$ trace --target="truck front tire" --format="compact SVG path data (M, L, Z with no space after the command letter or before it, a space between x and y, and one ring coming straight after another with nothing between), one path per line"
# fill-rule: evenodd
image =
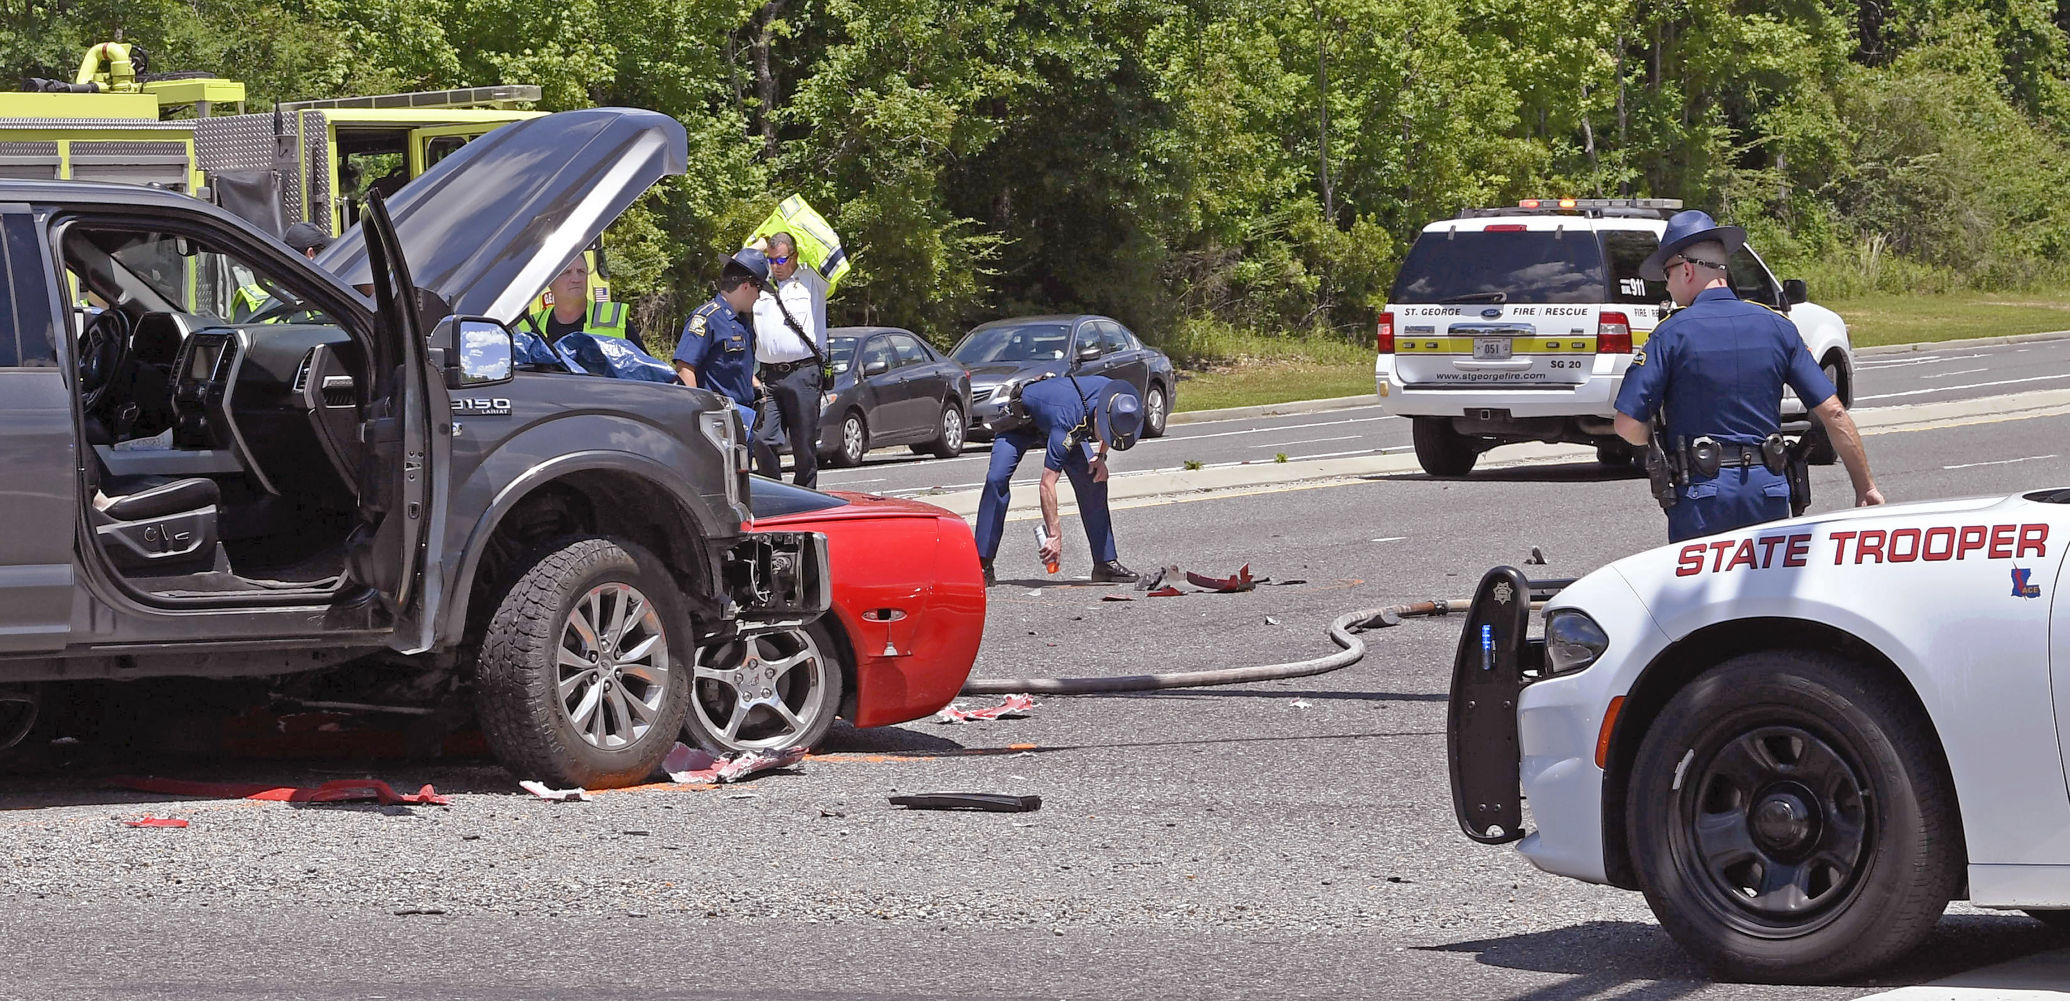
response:
M535 779L553 786L608 788L642 783L654 772L680 735L688 710L696 632L672 581L654 557L630 543L604 538L582 538L555 543L525 569L504 595L484 635L475 680L477 712L485 738L497 757L521 779Z
M1454 430L1447 418L1415 417L1412 421L1412 441L1418 462L1427 474L1437 477L1463 477L1472 471L1480 452L1476 442Z
M1626 830L1639 882L1662 927L1687 951L1727 976L1764 981L1840 981L1882 965L1924 941L1961 885L1966 860L1954 793L1923 711L1900 689L1844 658L1805 651L1762 651L1734 657L1693 681L1669 702L1646 733L1633 766Z

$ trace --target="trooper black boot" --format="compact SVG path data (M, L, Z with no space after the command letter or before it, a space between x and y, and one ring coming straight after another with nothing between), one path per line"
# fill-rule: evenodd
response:
M1092 574L1092 581L1100 582L1135 583L1140 576L1116 560L1109 560L1095 565Z
M980 561L983 574L984 583L987 588L997 585L993 564L993 560L987 559L981 559Z

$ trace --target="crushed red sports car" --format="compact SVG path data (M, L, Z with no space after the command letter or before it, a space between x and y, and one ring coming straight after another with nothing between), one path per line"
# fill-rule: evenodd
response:
M884 726L928 716L952 702L973 668L985 621L985 592L971 527L958 516L929 504L857 493L825 493L754 476L750 502L757 529L824 533L827 543L833 608L812 624L759 634L702 651L696 670L686 738L714 753L819 745L838 715L858 727Z

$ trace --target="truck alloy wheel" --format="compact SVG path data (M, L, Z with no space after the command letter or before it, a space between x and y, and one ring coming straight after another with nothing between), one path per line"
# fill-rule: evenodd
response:
M1632 768L1628 833L1640 884L1663 927L1686 949L1730 976L1762 980L1835 980L1880 965L1923 940L1960 884L1964 858L1952 792L1926 719L1913 701L1860 666L1826 654L1766 651L1737 657L1698 678L1673 698L1649 728Z
M485 737L496 754L517 776L563 786L608 787L645 782L672 746L688 709L690 621L681 610L676 583L658 572L659 561L629 543L592 537L568 542L544 554L522 574L502 600L484 636L475 679L477 710Z
M838 712L842 695L842 668L831 652L836 647L817 626L779 630L709 646L699 652L691 707L686 733L696 744L715 754L747 750L773 750L814 746L824 737Z

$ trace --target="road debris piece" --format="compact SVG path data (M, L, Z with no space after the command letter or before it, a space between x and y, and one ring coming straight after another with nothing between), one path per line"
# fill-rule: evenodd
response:
M1266 616L1264 622L1268 625L1279 625L1279 620L1272 616Z
M447 912L443 908L431 907L410 907L397 909L393 913L397 916L436 916L443 915Z
M1256 586L1252 577L1249 564L1245 563L1237 575L1225 578L1214 578L1191 572L1185 574L1186 580L1195 586L1219 593L1232 593L1250 591Z
M790 768L802 760L809 753L807 748L792 748L776 752L748 752L721 758L679 742L664 759L663 768L674 782L686 784L701 783L732 783L761 772Z
M554 802L572 802L576 801L587 802L593 799L592 794L580 787L558 790L549 788L543 783L533 780L522 780L519 784L522 789L538 798Z
M999 705L976 709L962 709L952 705L939 711L935 718L936 722L947 724L961 724L976 720L993 720L1003 718L1019 718L1035 706L1034 700L1027 694L1008 695Z
M1539 546L1532 546L1528 558L1524 561L1526 565L1546 565L1546 560Z
M1133 601L1133 598L1125 595L1109 593L1102 596L1101 601L1122 602L1126 602Z
M141 818L125 822L125 826L132 828L188 828L189 822L185 819L147 815Z
M888 798L891 804L917 810L972 810L990 812L1029 812L1041 808L1041 797L1032 795L1016 795L989 793L929 793L924 794L892 796Z
M1167 566L1152 570L1142 576L1134 588L1139 591L1151 591L1163 584L1167 577L1176 577L1180 575L1180 569L1175 566Z
M238 799L298 803L332 803L375 802L386 805L448 805L450 801L427 784L414 794L400 794L382 780L330 780L314 788L274 786L263 784L201 782L151 777L117 776L107 780L108 786L142 792L221 799Z
M1294 708L1304 709L1312 707L1313 704L1304 699L1296 699L1290 704Z
M1269 577L1259 577L1254 580L1254 585L1266 585L1281 586L1304 585L1310 582L1306 579L1296 578L1281 580L1275 580Z
M1148 597L1174 597L1181 596L1186 593L1170 585L1166 585L1155 590L1149 592Z

